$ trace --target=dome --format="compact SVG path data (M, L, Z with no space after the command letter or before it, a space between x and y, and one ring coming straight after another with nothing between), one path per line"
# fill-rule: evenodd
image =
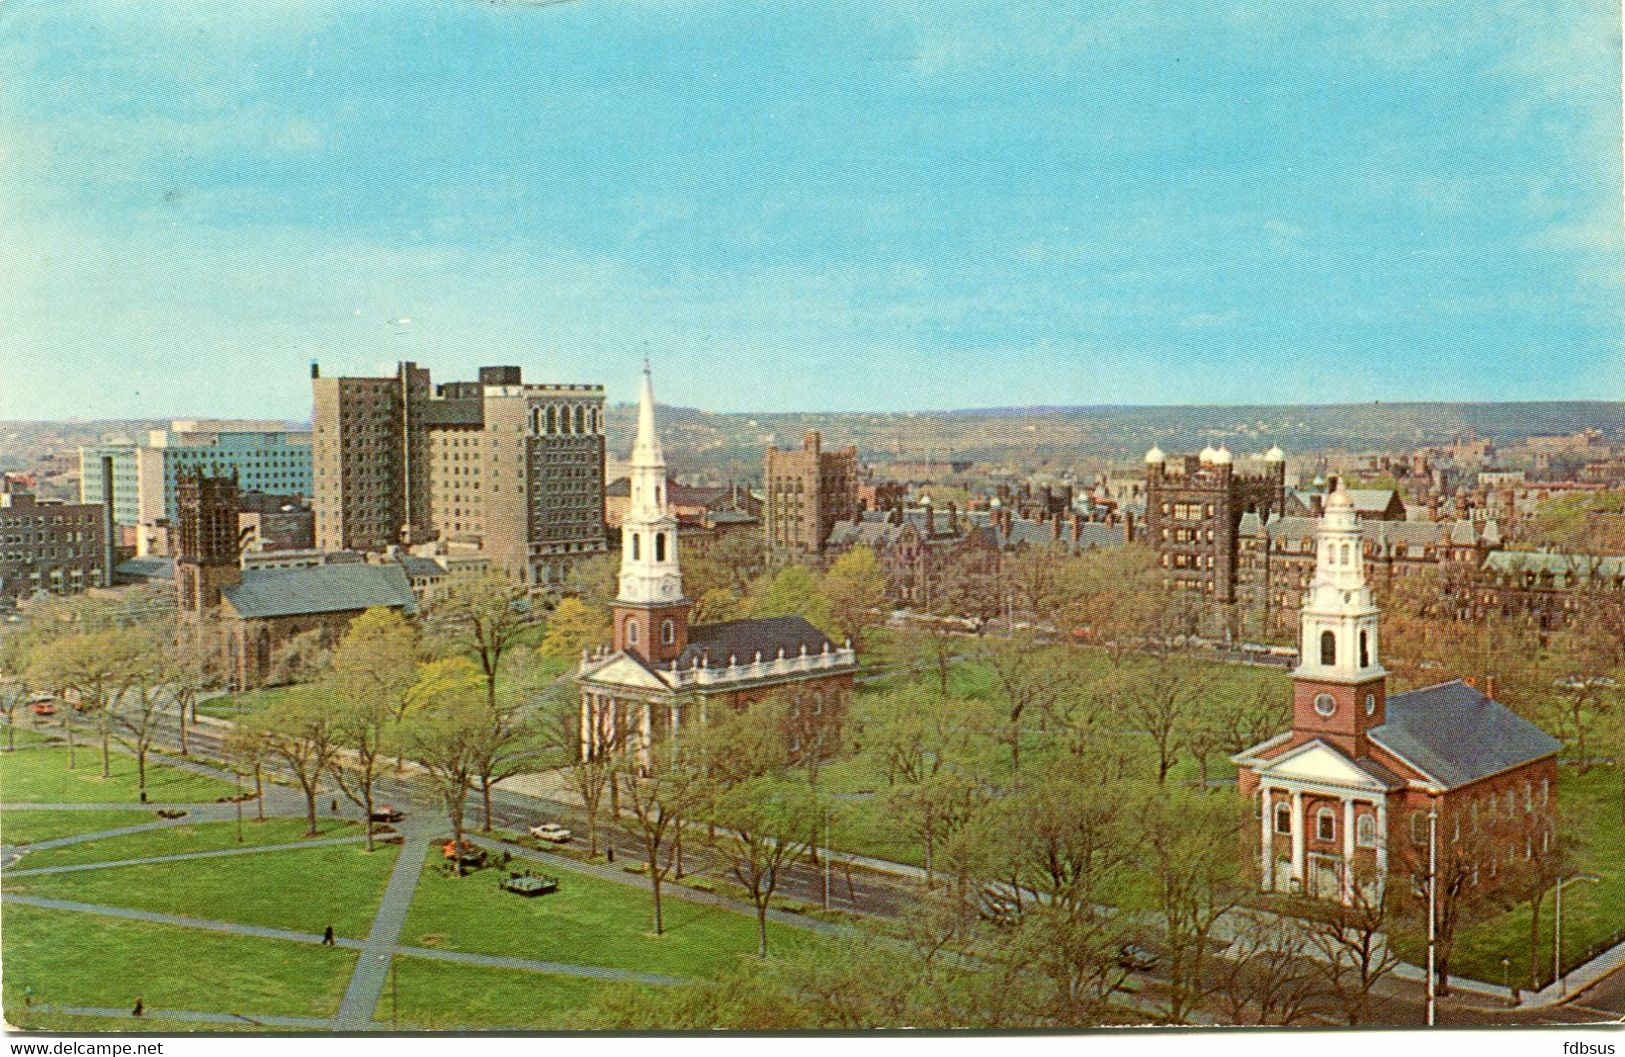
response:
M1211 461L1214 465L1231 465L1233 462L1233 456L1227 447L1222 446L1214 450Z
M999 497L995 496L990 500L989 505L991 509L996 510L1000 509L1002 507L1002 503Z
M920 500L920 504L928 507L932 505L933 501L929 493L924 493Z
M1166 455L1159 446L1154 445L1146 454L1144 458L1145 463L1149 465L1156 464L1164 464L1166 461Z
M1266 462L1274 462L1276 463L1285 461L1285 454L1279 446L1273 446L1263 457Z
M1342 481L1340 480L1336 489L1327 498L1325 502L1325 508L1328 512L1334 510L1346 510L1353 511L1354 503Z
M1326 484L1325 476L1317 474L1313 481L1313 487L1318 489L1320 488L1324 488Z
M1199 461L1203 464L1210 464L1214 461L1217 454L1217 450L1211 446L1204 446L1199 455Z

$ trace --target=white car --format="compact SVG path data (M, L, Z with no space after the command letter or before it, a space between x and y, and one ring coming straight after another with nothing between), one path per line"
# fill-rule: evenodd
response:
M556 823L549 822L530 827L529 833L538 839L554 843L564 843L570 840L572 831Z

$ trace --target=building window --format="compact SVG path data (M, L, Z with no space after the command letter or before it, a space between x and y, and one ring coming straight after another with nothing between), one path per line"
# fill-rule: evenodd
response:
M625 636L626 642L630 645L636 645L638 642L638 625L635 618L628 618L625 625Z
M635 562L640 559L640 534L634 532L631 537L632 547L632 558Z
M666 559L666 537L664 533L655 533L655 560L663 563Z
M1550 784L1550 779L1542 777L1541 786L1541 803L1543 806L1549 804Z
M1319 693L1314 699L1314 709L1321 717L1330 717L1336 711L1336 703L1334 697L1328 693Z
M1429 825L1428 815L1426 811L1417 810L1412 812L1410 816L1410 825L1412 842L1419 845L1427 845Z
M1333 666L1336 662L1336 644L1334 632L1328 630L1322 632L1320 640L1320 663L1325 666Z
M1281 834L1290 834L1292 830L1292 812L1289 804L1285 803L1276 804L1275 813L1275 832Z
M1360 664L1362 668L1369 667L1370 663L1368 639L1368 632L1362 629L1359 634L1359 646Z
M1375 816L1368 814L1362 814L1357 817L1356 824L1356 832L1357 844L1361 847L1372 848L1376 847L1376 827Z
M1317 813L1317 838L1324 841L1330 841L1335 840L1336 832L1336 822L1335 813L1330 807L1322 807Z
M670 645L675 642L675 625L672 619L667 619L662 621L661 630L661 640L663 644Z
M1365 697L1364 705L1366 715L1373 716L1376 709L1376 698L1374 692L1368 692Z

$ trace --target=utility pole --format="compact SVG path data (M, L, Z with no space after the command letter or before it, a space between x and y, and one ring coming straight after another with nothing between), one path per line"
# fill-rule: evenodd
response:
M1436 925L1437 815L1436 806L1431 806L1428 817L1429 833L1428 904L1427 976L1426 999L1426 1024L1434 1027L1436 1020Z
M1561 931L1562 927L1562 892L1564 885L1572 881L1584 880L1594 884L1601 884L1601 878L1587 874L1576 874L1565 878L1559 876L1555 889L1554 954L1554 980L1558 987L1559 994L1566 994L1566 976L1563 972L1562 961Z
M829 911L831 904L830 819L830 813L827 807L824 811L823 825L824 835L823 864L823 908Z

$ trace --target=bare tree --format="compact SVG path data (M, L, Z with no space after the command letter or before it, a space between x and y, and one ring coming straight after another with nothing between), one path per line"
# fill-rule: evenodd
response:
M1318 1009L1323 995L1321 973L1311 957L1310 937L1297 921L1266 913L1253 913L1237 910L1230 916L1236 930L1223 956L1214 960L1215 996L1231 1024L1291 1026L1306 1019Z
M1399 957L1388 945L1385 937L1395 918L1394 908L1397 896L1387 889L1387 879L1373 875L1357 875L1348 902L1327 902L1312 909L1314 914L1302 921L1311 947L1318 955L1317 968L1336 998L1350 1026L1369 1021L1371 994L1376 984L1399 964Z
M267 707L251 724L261 736L264 754L285 763L301 789L306 801L307 837L317 834L317 800L322 776L327 772L339 747L338 738L339 713L328 693L287 695Z
M758 926L758 955L767 957L767 911L786 869L801 858L814 846L822 814L816 796L804 785L764 777L753 779L726 791L714 801L713 810L722 832L722 845L732 875L745 889L756 909Z
M647 874L651 883L654 929L657 935L663 934L662 883L673 864L669 851L669 841L675 835L682 820L690 814L702 789L701 773L680 757L662 769L640 771L616 776L614 782L621 787L620 803L628 812L619 819L621 826L642 845Z

